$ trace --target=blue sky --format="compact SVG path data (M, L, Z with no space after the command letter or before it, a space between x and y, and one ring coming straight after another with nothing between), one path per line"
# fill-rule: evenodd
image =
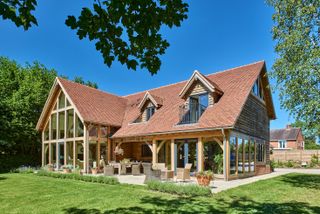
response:
M262 1L251 0L239 1L215 1L205 0L189 1L189 18L178 28L169 29L165 28L162 31L164 37L169 41L170 45L165 55L161 57L163 65L157 75L152 76L145 70L130 71L119 63L114 63L110 69L104 64L100 53L95 50L95 45L88 40L79 40L75 33L63 23L68 15L78 15L82 7L86 5L86 1L73 0L65 1L48 0L38 2L38 7L35 13L40 25L25 32L22 28L16 28L10 21L0 21L0 55L9 57L20 63L39 61L47 67L52 68L71 79L75 76L82 76L86 80L97 82L100 89L119 95L124 95L188 79L194 70L198 70L204 74L209 74L218 71L262 60L266 61L268 70L270 70L276 56L273 50L274 45L271 34L272 22L271 18L273 10ZM273 97L278 119L271 122L271 128L281 128L293 120L286 111L280 108L278 94L274 92Z

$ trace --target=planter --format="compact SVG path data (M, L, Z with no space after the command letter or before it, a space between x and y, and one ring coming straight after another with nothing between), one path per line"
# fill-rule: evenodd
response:
M63 172L66 173L71 173L71 170L69 169L63 169Z
M200 186L209 186L211 179L212 181L212 176L204 176L198 175L197 177L197 181Z
M98 173L98 169L93 169L91 170L92 174L96 175Z
M55 170L54 169L53 167L48 167L47 170L51 172Z

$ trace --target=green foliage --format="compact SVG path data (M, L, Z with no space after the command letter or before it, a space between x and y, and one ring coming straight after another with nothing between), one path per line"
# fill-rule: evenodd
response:
M28 153L35 155L40 152L39 148L40 142L40 136L35 129L36 124L48 95L50 89L54 80L57 75L56 71L47 69L46 67L37 62L27 65L23 67L15 62L3 57L0 57L0 128L1 126L0 133L1 138L0 145L0 153L8 153L12 154L19 153L23 154Z
M40 154L27 155L23 155L19 154L20 155L0 155L0 173L10 172L11 171L22 166L26 166L35 167L41 164L40 163L41 157L40 159Z
M190 184L184 185L166 182L162 182L154 180L150 180L152 181L147 182L147 185L148 189L156 191L163 192L180 195L189 196L211 196L212 194L210 188L206 187L198 186L200 185Z
M27 174L31 174L35 172L36 170L36 168L28 166L29 167L19 167L15 169L10 171L12 173L18 173Z
M171 1L163 0L142 0L138 1L124 0L95 0L90 8L86 7L82 8L81 14L77 18L71 15L66 19L65 24L77 32L79 39L89 38L90 41L94 41L96 49L102 54L105 63L109 68L115 60L126 65L128 69L136 70L138 65L141 68L146 68L151 74L155 74L159 71L161 64L160 56L164 54L169 45L168 41L161 36L160 31L162 27L167 27L171 28L175 26L179 27L182 21L187 18L188 4L180 0ZM17 27L22 26L27 31L32 24L37 25L37 20L32 14L37 5L37 0L2 0L0 3L0 16L4 19L8 19L15 23Z
M320 167L319 157L317 155L313 154L311 158L311 161L310 165L311 167L315 167L319 165Z
M218 154L214 156L215 169L218 174L222 174L223 172L223 154Z
M33 24L38 26L37 21L35 17L33 16L32 11L34 11L36 6L37 6L37 1L35 0L1 0L0 3L0 15L4 20L8 19L15 23L17 27L21 26L25 29L23 30L28 30L31 26Z
M89 81L87 81L85 82L82 77L77 76L74 78L74 82L89 86L90 87L97 89L98 89L98 87L97 83Z
M294 161L290 160L286 161L281 161L277 160L279 161L271 161L271 167L272 169L277 168L302 168L302 162L300 161ZM312 168L318 168L320 167L320 163L317 156L315 155L313 155L310 162L306 165L303 167Z
M50 172L43 170L39 170L36 174L36 175L41 176L54 177L52 178L68 179L79 180L87 182L99 183L115 185L115 184L119 184L119 183L118 179L114 177L100 176L89 176L81 175L77 173L72 173L66 174L60 173Z
M313 150L320 149L320 145L317 145L315 141L316 141L317 132L316 128L310 127L307 124L307 123L300 120L298 120L291 124L291 126L296 127L298 127L302 129L302 131L304 139L305 145L304 149L309 150Z
M79 39L89 38L90 41L95 41L96 49L101 52L105 63L109 68L116 58L122 64L126 64L127 68L135 70L140 64L140 68L147 68L151 74L156 74L161 65L160 55L164 54L169 45L168 41L162 38L160 33L161 27L166 26L170 28L174 26L180 26L182 21L187 18L188 5L181 0L170 1L162 0L146 0L138 1L124 0L120 1L116 0L107 0L94 3L92 8L83 8L79 17L69 16L65 22L71 29L76 30Z
M267 0L268 4L275 8L273 19L275 25L272 30L273 34L273 38L276 42L275 50L278 56L273 66L273 71L272 76L276 78L278 90L280 88L280 99L282 106L292 114L296 119L304 121L309 129L316 130L316 134L320 134L320 69L320 24L320 0L297 1L289 0Z

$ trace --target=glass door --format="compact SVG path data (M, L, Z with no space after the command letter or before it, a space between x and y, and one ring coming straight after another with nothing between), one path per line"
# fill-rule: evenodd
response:
M63 142L59 142L58 145L58 169L60 169L64 164L64 144Z

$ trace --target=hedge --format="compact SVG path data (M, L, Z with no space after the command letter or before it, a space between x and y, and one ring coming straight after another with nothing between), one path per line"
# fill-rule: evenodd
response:
M147 182L147 185L148 189L156 191L174 194L188 196L211 196L212 194L211 190L209 187L205 187L194 184L184 184L186 185L166 182L162 182L154 180Z
M41 176L54 177L52 178L68 179L79 180L81 181L97 183L110 184L112 185L119 184L119 183L118 179L114 177L102 176L87 176L74 173L65 174L61 173L50 172L43 170L38 170L40 171L36 172L36 175Z

